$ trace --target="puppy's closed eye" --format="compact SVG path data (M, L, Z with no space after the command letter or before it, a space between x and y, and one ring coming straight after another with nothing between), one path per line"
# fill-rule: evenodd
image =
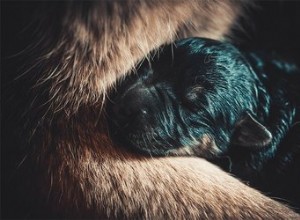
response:
M202 86L198 85L193 87L192 87L185 90L183 95L182 96L181 100L181 104L185 107L191 110L196 110L198 105L199 105L199 101L198 101L201 96L201 95L204 91L204 89ZM205 101L204 99L202 100ZM202 97L204 98L206 97Z

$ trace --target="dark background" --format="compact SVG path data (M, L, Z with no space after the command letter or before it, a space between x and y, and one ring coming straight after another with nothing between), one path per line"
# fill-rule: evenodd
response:
M9 171L15 166L15 162L7 157L7 153L14 154L18 158L18 151L14 151L13 146L21 144L16 141L13 134L14 128L8 123L7 116L11 110L6 105L7 100L9 95L6 89L9 85L9 83L15 76L19 67L20 60L14 55L23 50L31 40L31 36L24 33L32 33L34 27L30 26L32 19L35 14L36 8L43 3L34 1L30 2L2 1L1 4L1 213L2 217L22 217L27 211L30 204L21 201L18 199L20 192L14 189L9 181L10 177ZM300 1L281 1L257 1L255 7L248 8L245 18L240 19L239 23L242 28L234 28L234 33L233 42L242 48L272 51L275 51L290 60L300 65ZM18 200L18 204L14 203Z
M254 1L256 5L246 10L246 16L240 20L241 28L234 31L233 43L236 43L243 48L254 50L261 50L274 51L283 56L291 60L300 64L300 1L296 0L291 1L289 0L271 0L269 1Z

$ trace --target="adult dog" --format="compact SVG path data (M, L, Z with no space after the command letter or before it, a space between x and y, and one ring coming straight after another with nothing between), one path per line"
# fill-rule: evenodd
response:
M138 218L158 219L235 218L295 218L299 216L285 206L248 187L206 161L194 158L149 158L128 152L120 148L108 138L105 115L101 114L107 91L139 61L144 58L149 51L175 39L186 36L201 36L219 39L227 34L235 19L242 11L243 1L192 1L119 1L73 2L20 3L22 7L15 9L13 3L4 3L13 10L2 11L11 18L13 13L19 20L13 23L18 27L30 23L21 39L13 30L8 37L6 32L15 26L8 24L3 34L10 47L3 43L7 51L12 52L11 48L23 49L17 58L6 60L4 68L6 87L2 95L5 99L3 108L4 146L2 151L3 187L2 213L3 217L47 217L131 219ZM33 19L29 19L36 3L41 5Z
M272 195L290 202L300 209L300 193L299 189L300 179L300 124L300 102L299 97L300 69L294 64L286 62L273 56L250 52L241 52L231 44L202 38L191 38L178 41L173 44L163 47L158 55L153 57L152 63L145 61L140 66L136 73L123 82L112 99L109 110L111 118L111 133L126 146L130 146L134 149L147 154L154 155L201 156L219 164L226 170L247 181L252 185Z

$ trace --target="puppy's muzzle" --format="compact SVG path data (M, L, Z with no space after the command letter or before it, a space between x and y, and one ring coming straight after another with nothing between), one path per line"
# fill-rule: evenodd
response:
M129 124L131 128L133 127L141 129L145 126L143 118L147 117L149 110L147 106L149 106L148 102L151 102L151 95L147 89L140 87L136 87L134 88L130 88L122 95L117 96L112 100L111 111L113 120L116 126L120 128L126 128Z

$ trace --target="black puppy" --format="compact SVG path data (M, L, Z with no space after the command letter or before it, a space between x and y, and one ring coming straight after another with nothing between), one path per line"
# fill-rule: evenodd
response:
M299 118L300 72L296 66L265 55L241 52L230 44L207 39L193 38L179 41L171 45L163 47L160 53L155 55L150 63L146 61L141 64L136 73L125 79L112 97L112 101L108 108L110 113L110 130L114 138L138 151L152 155L191 155L200 156L212 161L258 188L275 196L286 199L296 206L300 208L300 125Z

